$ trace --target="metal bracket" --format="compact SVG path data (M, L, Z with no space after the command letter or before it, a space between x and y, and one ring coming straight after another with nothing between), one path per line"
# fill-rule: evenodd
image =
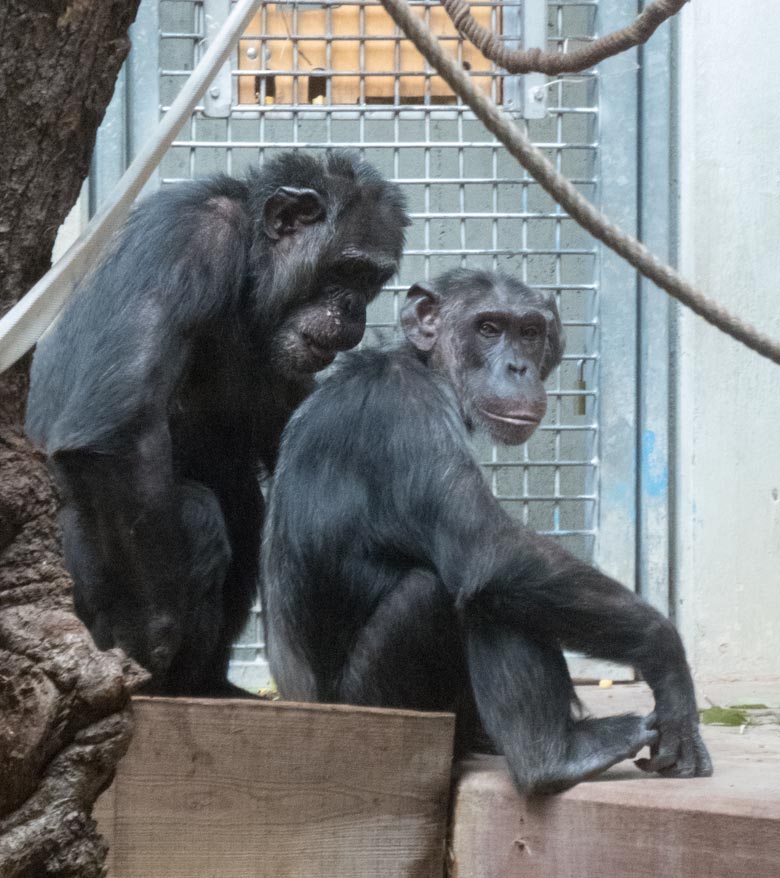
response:
M518 38L507 40L507 46L512 49L546 48L547 36L547 0L522 0L522 6L513 5L504 7L503 16L503 30L505 35ZM504 84L504 103L507 110L527 119L543 119L547 113L547 77L539 72L506 77Z
M222 66L207 90L203 100L205 117L224 118L229 117L232 104L232 83L231 70L233 65L231 59ZM204 51L221 28L230 13L231 5L230 0L203 0L203 11L205 22L205 40Z

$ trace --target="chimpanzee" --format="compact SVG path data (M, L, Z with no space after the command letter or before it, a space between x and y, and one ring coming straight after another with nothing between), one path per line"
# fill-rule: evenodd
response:
M401 190L352 153L332 153L322 160L306 154L283 154L241 180L223 176L181 184L157 193L136 208L106 256L49 333L40 341L33 364L26 429L48 452L61 493L64 553L74 580L76 609L100 648L121 647L153 673L150 691L168 694L239 694L226 680L230 645L246 622L256 592L263 507L257 476L274 468L281 432L292 410L314 387L313 374L331 363L337 352L356 346L364 333L367 304L398 268L408 219Z
M700 737L692 682L681 641L671 623L627 589L509 517L489 491L468 446L467 433L481 428L496 442L512 445L528 440L546 411L543 381L562 358L563 338L555 301L506 276L459 269L409 291L400 319L407 341L395 350L355 352L294 414L284 434L265 528L262 577L271 667L283 698L424 709L454 709L467 736L483 729L506 759L518 788L524 793L555 792L591 776L651 745L651 757L637 762L643 769L669 776L710 775L711 761ZM657 706L650 716L623 715L600 719L582 717L562 651L564 646L636 667L652 688Z

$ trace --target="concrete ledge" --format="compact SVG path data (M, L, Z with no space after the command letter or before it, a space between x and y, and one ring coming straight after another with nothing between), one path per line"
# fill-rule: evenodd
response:
M780 875L780 726L769 723L745 728L706 727L703 733L714 759L716 772L712 779L674 780L645 775L628 763L616 767L602 777L558 796L535 800L522 800L515 791L500 757L480 757L461 764L454 797L449 861L452 878L733 878ZM617 686L605 691L585 691L584 699L596 714L649 708L650 700L642 686ZM780 703L780 685L746 697L734 687L716 687L721 705L760 701L776 708Z

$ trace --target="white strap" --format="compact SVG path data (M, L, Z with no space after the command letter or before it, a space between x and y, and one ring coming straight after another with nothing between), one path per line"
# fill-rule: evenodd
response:
M108 200L88 224L80 236L62 257L0 321L0 372L4 371L30 350L62 309L77 283L84 275L104 244L125 218L133 202L219 69L225 62L254 15L265 0L238 0L229 16L158 126L155 135L147 141L115 187Z

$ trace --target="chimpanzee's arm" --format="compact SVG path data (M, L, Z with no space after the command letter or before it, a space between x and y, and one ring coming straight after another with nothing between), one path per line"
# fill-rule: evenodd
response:
M119 646L153 672L157 681L161 683L180 644L189 603L196 594L204 592L206 583L190 581L191 558L197 553L195 542L188 540L185 522L189 519L187 488L173 480L170 440L166 424L158 424L138 436L135 445L125 453L96 454L92 452L64 451L53 456L53 467L63 502L63 532L66 561L75 581L76 608L101 649ZM217 507L209 512L212 521L199 520L200 538L214 547L214 554L227 551L226 537L210 539L208 532L225 528Z
M670 621L622 585L573 557L551 540L534 533L510 520L489 492L475 462L453 453L438 460L449 460L448 466L430 459L425 506L436 505L435 524L431 532L433 564L461 610L467 637L485 638L491 624L504 632L513 628L533 640L568 647L596 657L636 667L651 688L657 701L653 725L660 733L649 760L640 761L641 768L673 775L699 775L711 773L711 762L699 735L693 684L680 637ZM441 491L430 489L439 480Z
M38 343L33 363L26 426L28 434L51 455L64 450L126 450L132 437L167 418L172 397L199 331L217 319L228 326L247 278L250 225L244 205L244 185L225 177L158 192L136 208L92 275L87 277L57 321Z
M221 327L229 326L247 277L248 223L243 205L243 186L232 180L222 180L195 184L159 194L137 208L100 265L39 345L34 362L27 421L28 432L50 453L63 497L66 559L75 576L77 607L103 648L119 644L154 671L162 673L178 647L186 604L209 588L201 570L200 581L192 581L197 546L188 537L186 520L197 520L202 542L212 538L217 554L229 551L218 504L191 497L174 470L168 415L176 411L176 395L199 332L216 319ZM225 571L225 558L215 559L212 569Z

